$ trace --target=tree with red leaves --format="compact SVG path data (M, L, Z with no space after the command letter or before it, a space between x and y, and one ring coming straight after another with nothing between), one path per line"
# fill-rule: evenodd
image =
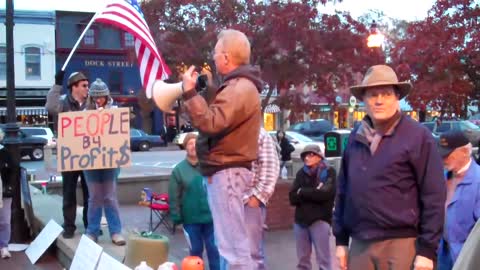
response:
M408 25L405 39L398 42L392 52L392 58L401 79L408 79L412 81L415 89L408 97L409 103L416 109L423 109L427 106L439 111L454 113L465 117L467 113L466 109L472 100L477 100L480 96L480 37L478 29L480 29L480 4L474 0L438 0L429 12L428 16L425 20L411 23Z
M239 1L173 0L169 1L151 0L143 2L144 14L159 48L172 70L180 72L185 65L194 64L198 66L208 65L215 71L210 53L216 43L216 36L221 29L234 28L243 32L249 37L252 47L252 64L260 66L262 71L262 77L271 88L263 105L267 105L271 91L275 88L284 94L277 101L283 108L292 109L294 115L310 111L310 104L306 104L303 91L286 91L292 85L315 85L316 91L307 95L321 97L333 104L336 96L348 90L349 85L356 84L367 67L374 63L366 44L369 28L355 20L346 13L338 13L334 15L319 14L316 8L319 4L324 4L327 0L315 1L272 1L268 3L252 0Z

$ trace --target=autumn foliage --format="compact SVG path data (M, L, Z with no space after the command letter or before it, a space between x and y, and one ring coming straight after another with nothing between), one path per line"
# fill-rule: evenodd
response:
M269 1L268 5L260 1L249 0L243 1L213 1L197 0L193 1L179 0L167 1L151 0L143 3L144 14L156 39L158 45L172 69L182 69L183 65L207 65L215 69L210 53L214 47L217 35L222 28L234 28L246 33L252 44L252 64L260 66L262 71L262 77L270 87L279 89L283 97L277 100L283 108L291 108L295 112L309 111L309 105L302 101L302 91L287 91L291 86L314 85L316 90L311 94L332 104L338 93L348 91L348 86L357 82L368 66L375 62L369 57L370 51L366 46L369 27L360 23L345 13L334 15L319 14L316 7L327 1Z
M354 20L348 13L338 12L334 15L319 14L317 7L328 0L279 1L233 0L216 1L206 0L151 0L142 2L142 9L158 46L172 70L178 74L187 65L208 66L214 70L211 54L215 44L217 35L221 29L232 28L244 31L252 43L252 63L261 67L262 77L270 87L278 89L282 95L276 101L283 109L291 109L294 115L310 111L314 102L335 105L336 96L349 97L348 87L360 82L365 71L371 65L386 62L395 68L401 80L410 80L414 85L414 91L407 99L415 110L435 109L460 114L465 112L466 105L480 97L480 44L479 33L480 15L479 4L474 0L438 0L430 11L428 17L421 21L408 22L398 20L390 22L395 25L386 32L387 41L383 51L373 50L366 47L366 40L369 34L371 21L369 15ZM314 90L307 93L302 92L305 84ZM267 96L263 105L270 101Z
M424 110L428 108L435 110L466 116L466 106L480 97L480 37L478 29L480 29L480 4L474 0L441 0L436 2L430 11L428 16L424 21L413 22L408 25L404 39L397 42L392 52L393 63L396 67L402 79L408 79L412 81L416 90L407 98L415 109Z

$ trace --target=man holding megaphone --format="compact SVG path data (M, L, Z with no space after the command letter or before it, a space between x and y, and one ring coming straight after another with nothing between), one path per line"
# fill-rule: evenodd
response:
M161 99L173 95L165 92L174 92L173 88L179 89L183 98L186 110L194 127L199 131L196 147L200 170L206 182L208 194L208 199L213 218L217 245L222 259L222 269L239 270L249 270L254 269L253 262L250 256L250 250L245 221L243 196L252 186L253 174L251 170L251 164L257 157L259 131L261 124L261 104L259 94L263 88L258 69L250 65L250 44L244 33L231 29L221 31L216 44L213 57L218 73L224 76L224 80L209 103L195 90L199 74L195 71L195 67L191 66L184 74L182 82L171 88L157 81L154 85L151 93L158 107Z

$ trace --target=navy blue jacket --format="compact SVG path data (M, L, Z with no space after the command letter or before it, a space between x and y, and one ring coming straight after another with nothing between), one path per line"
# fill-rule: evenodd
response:
M402 116L391 134L383 137L375 153L371 154L368 141L362 134L353 131L343 156L338 182L334 216L334 231L337 241L337 245L348 245L349 237L361 240L381 240L394 238L417 237L417 254L434 260L436 251L443 229L446 194L441 157L437 150L435 141L429 130L408 117Z

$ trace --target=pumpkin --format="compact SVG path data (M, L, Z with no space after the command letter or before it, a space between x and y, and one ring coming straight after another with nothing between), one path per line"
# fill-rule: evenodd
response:
M203 261L200 257L194 256L188 256L188 257L183 258L181 270L204 270L204 265Z

